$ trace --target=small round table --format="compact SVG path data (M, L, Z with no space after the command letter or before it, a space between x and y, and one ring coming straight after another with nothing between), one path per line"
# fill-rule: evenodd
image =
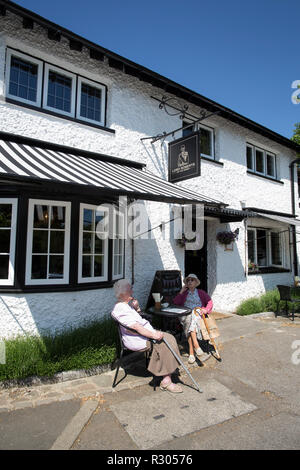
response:
M162 306L160 310L156 310L153 306L147 309L147 313L154 315L160 316L162 319L163 327L163 331L176 331L175 324L175 320L179 317L187 316L192 313L191 309L184 307L180 307L176 305L170 305L167 307L163 307Z

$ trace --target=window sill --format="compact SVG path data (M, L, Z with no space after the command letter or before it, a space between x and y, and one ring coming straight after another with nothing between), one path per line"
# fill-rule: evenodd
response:
M5 102L22 107L24 107L31 110L48 115L53 116L86 126L91 127L108 132L114 134L115 134L115 130L107 127L89 122L88 121L82 120L68 116L36 106L20 102L20 101L5 97Z
M264 175L254 172L250 170L247 170L247 174L248 174L259 177L265 179L266 179L273 182L278 183L283 185L285 183L282 181L277 179Z
M209 162L212 163L222 166L224 166L224 163L216 160L215 159L203 156L201 156L201 160L204 160Z
M91 290L109 288L113 287L115 281L105 281L107 282L102 282L86 284L78 285L50 285L30 286L26 286L23 288L17 288L13 286L0 286L0 295L5 293L14 294L39 293L44 293L69 292Z
M257 270L251 271L252 270L248 270L248 275L258 275L276 273L287 273L292 271L289 269L284 268L268 267L264 267L266 268L261 268Z

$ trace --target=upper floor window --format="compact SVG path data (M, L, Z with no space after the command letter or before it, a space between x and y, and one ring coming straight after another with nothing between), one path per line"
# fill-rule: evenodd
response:
M214 133L213 129L207 126L196 124L194 129L194 125L187 127L183 130L183 136L187 136L195 130L198 130L200 135L200 155L206 157L214 159L215 158L214 151ZM187 121L182 123L184 127L188 125Z
M0 285L14 285L14 272L15 252L16 222L17 200L13 199L1 198L0 201Z
M275 154L252 145L247 144L246 148L246 152L247 168L255 173L271 177L272 178L276 178L276 158Z
M10 98L15 99L24 103L32 104L37 106L41 106L41 93L42 71L42 62L36 59L32 58L20 53L15 53L9 49L7 52L6 81L6 96Z
M58 67L15 51L8 49L7 52L6 75L6 96L17 101L35 106L65 116L77 119L101 126L105 126L105 115L106 87L103 85Z

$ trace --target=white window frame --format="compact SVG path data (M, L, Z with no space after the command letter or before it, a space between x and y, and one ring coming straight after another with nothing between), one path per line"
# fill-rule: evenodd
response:
M69 270L70 248L70 233L71 211L71 202L50 200L29 199L28 204L28 219L27 238L26 263L25 284L30 285L69 284ZM32 252L33 234L34 206L39 205L58 206L65 207L65 227L64 231L65 235L64 244L64 277L60 279L31 279L32 259ZM49 251L48 256L49 258Z
M113 214L113 236L112 265L112 279L115 280L122 279L124 276L124 271L125 249L125 214L120 212L114 209ZM122 261L122 272L119 274L115 274L114 271L114 264L115 256L117 256L121 257ZM122 246L122 253L120 254L116 254L114 248L114 242L117 238L119 241L120 239L123 241ZM123 230L122 233L116 234L116 221L117 217L120 217ZM116 236L119 235L121 236Z
M266 150L265 150L255 145L248 143L246 143L246 166L248 171L255 173L259 175L267 176L269 178L276 179L277 177L277 165L276 154L270 151ZM262 152L263 156L263 172L261 172L257 170L256 161L256 151L258 151ZM274 176L267 173L267 156L271 156L273 159ZM252 168L248 168L247 163L247 148L252 148Z
M6 97L26 104L30 104L39 107L41 106L42 82L42 77L43 63L42 61L14 50L7 48L6 63L6 89L5 94L6 92ZM11 70L11 60L12 56L19 58L38 66L37 87L36 100L34 101L16 96L9 93L10 78Z
M78 262L78 283L103 282L108 280L108 236L103 240L104 244L104 272L103 276L82 277L82 268L83 246L83 217L84 209L92 210L96 211L97 209L107 213L107 220L109 220L109 208L104 206L100 206L82 203L80 203L80 210L79 233L79 239ZM107 223L107 232L109 231L109 227Z
M250 171L254 171L254 149L253 145L251 145L247 144L246 147L246 165L248 170ZM251 168L248 167L247 154L247 150L248 148L251 149L251 164L252 162Z
M199 130L203 129L209 131L210 133L210 143L212 155L204 154L206 153L201 152L200 155L206 157L206 158L215 159L214 142L214 137L215 139L214 133L214 129L207 126L202 125L198 124L198 128ZM200 146L200 152L201 150L201 144Z
M77 103L76 118L80 120L104 126L105 122L105 110L106 94L106 90L105 86L97 83L93 81L87 79L80 76L78 76L77 87ZM81 92L82 84L86 84L94 88L101 90L101 108L100 112L101 116L101 121L99 121L87 118L83 116L82 117L80 113L81 103Z
M67 116L71 117L75 117L75 108L76 86L76 75L63 69L53 65L45 63L44 74L44 79L43 102L43 108L50 111ZM51 71L56 72L61 75L66 77L71 78L72 82L71 97L71 108L70 112L69 112L53 107L47 105L48 92L49 80L49 72Z
M7 279L0 279L0 286L10 286L14 285L15 261L16 234L17 216L18 199L14 198L0 198L0 204L12 204L12 211L11 224L10 231L11 229L10 240L9 266L8 277Z
M286 259L285 254L285 239L282 232L283 229L268 228L258 227L253 228L248 226L247 231L254 231L254 263L260 268L267 267L271 267L286 268L285 264ZM263 266L258 266L257 253L257 230L261 230L265 231L266 235L266 254L267 264ZM279 234L280 245L281 257L281 264L274 264L272 259L271 238L271 233ZM249 251L247 257L249 262ZM247 238L248 240L248 235Z

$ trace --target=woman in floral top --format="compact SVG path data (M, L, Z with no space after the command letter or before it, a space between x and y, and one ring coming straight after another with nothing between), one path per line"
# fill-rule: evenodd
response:
M196 288L200 285L200 281L195 274L189 274L184 280L184 285L180 292L173 300L174 304L193 309L196 307L201 307L201 314L208 314L211 312L213 305L211 298L205 291ZM181 318L180 320L182 324L184 332L187 338L189 347L189 356L188 363L195 363L194 349L201 361L207 360L210 356L204 353L200 347L198 341L202 339L202 335L197 317L192 312L191 314Z

